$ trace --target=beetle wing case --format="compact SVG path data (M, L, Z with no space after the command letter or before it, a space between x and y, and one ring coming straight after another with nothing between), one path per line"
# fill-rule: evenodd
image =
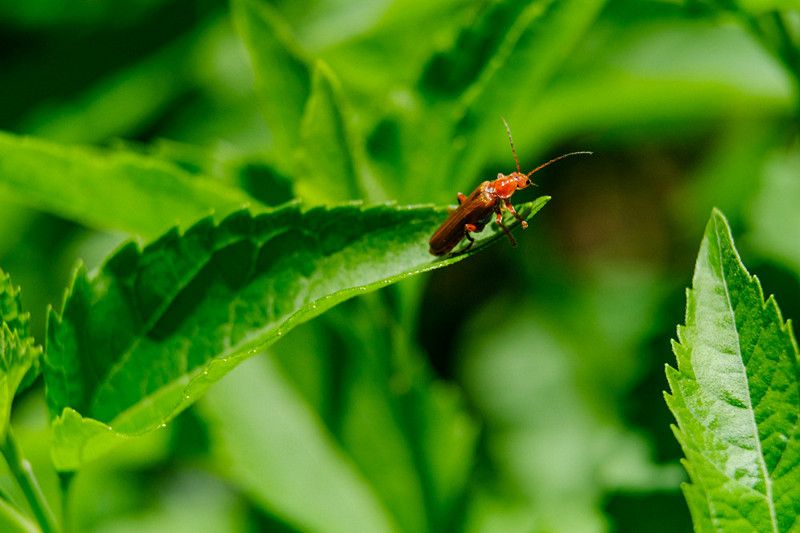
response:
M467 232L465 225L470 224L476 226L475 233L483 230L498 200L485 190L489 182L484 182L455 210L448 217L430 239L429 244L429 252L434 255L443 255L449 252L463 239Z

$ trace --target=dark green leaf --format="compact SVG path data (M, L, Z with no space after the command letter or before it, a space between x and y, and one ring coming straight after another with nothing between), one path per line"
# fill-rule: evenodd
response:
M800 523L800 398L798 349L789 324L784 321L774 299L765 300L758 280L747 272L736 251L727 222L721 213L715 210L707 226L696 264L692 288L687 295L686 324L678 328L678 341L672 344L679 368L666 367L672 394L665 397L678 423L675 433L686 455L684 464L693 482L684 489L697 531L796 531Z
M435 260L428 253L427 240L446 214L442 208L349 205L303 211L295 204L256 216L243 211L235 213L218 224L205 218L182 234L172 230L141 251L132 243L118 250L95 275L89 276L83 268L78 268L60 314L50 313L45 373L49 406L55 426L54 459L60 469L71 469L120 440L159 427L196 400L203 391L240 362L281 337L286 331L348 298L466 258L503 235L495 227L477 236L479 241L469 252ZM550 198L542 197L518 208L525 217L538 211Z

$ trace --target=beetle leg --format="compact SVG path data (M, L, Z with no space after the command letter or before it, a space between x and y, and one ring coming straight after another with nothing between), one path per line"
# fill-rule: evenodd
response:
M502 211L499 206L496 209L496 220L497 224L501 227L504 232L509 239L512 246L516 247L516 242L514 238L508 229L503 222L502 215Z
M464 224L465 237L469 240L469 244L463 249L459 252L461 253L465 252L470 249L475 242L475 240L469 233L479 231L476 225L470 223Z
M523 229L525 229L528 227L528 223L518 214L514 207L508 199L503 199L504 206L516 219L520 221L520 224Z
M463 193L459 192L458 194L457 192L457 200L459 204L460 205L464 203L465 202L467 198Z

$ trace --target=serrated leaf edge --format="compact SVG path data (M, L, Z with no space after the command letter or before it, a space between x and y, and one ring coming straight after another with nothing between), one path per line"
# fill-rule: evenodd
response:
M719 209L713 207L710 222L714 222L714 234L717 240L718 249L722 251L722 238L726 240L728 249L732 251L735 258L736 266L745 277L748 283L754 284L757 291L761 311L774 312L780 331L788 336L797 361L800 355L790 320L784 320L773 294L764 299L763 289L757 276L750 274L743 262L733 240L730 228L724 215ZM681 420L677 415L674 407L676 399L674 391L676 390L675 379L684 378L695 381L695 377L686 373L682 368L682 362L689 363L686 359L687 346L682 332L688 322L690 310L688 304L684 323L676 328L678 340L672 339L671 343L678 367L676 368L666 363L665 371L671 392L664 391L665 400L678 424L671 424L671 428L682 449L687 451L687 443ZM758 435L758 426L755 419L751 417L756 438L759 468L765 481L766 493L764 494L770 514L771 525L774 532L779 531L772 489L773 481L766 467L761 441ZM735 316L730 299L730 292L727 286L727 279L722 271L722 282L725 288L725 298L731 316ZM693 480L690 486L698 488L706 501L708 509L712 512L714 507L705 490ZM692 479L694 477L694 470L687 456L680 461ZM747 392L748 412L753 412L749 383L747 383ZM741 355L740 341L737 335L737 351L738 359L744 367ZM687 302L690 301L692 289L687 287ZM701 458L705 452L692 448ZM746 371L744 371L745 379L749 382ZM724 472L719 472L721 476L727 477ZM713 512L709 516L714 516Z
M406 278L449 265L472 256L503 237L502 232L493 227L493 232L478 238L476 244L468 252L441 258L434 258L426 265L371 284L344 289L325 296L300 309L288 317L269 334L248 341L244 339L231 353L218 355L204 364L144 397L131 407L121 412L111 421L107 423L82 415L72 407L66 406L52 420L55 442L59 442L60 432L67 419L81 420L94 427L95 434L100 427L116 440L143 435L164 424L196 399L198 395L219 378L212 377L217 373L264 349L282 336L298 322L312 318L351 296L384 287ZM82 261L76 266L61 303L60 312L50 307L48 315L48 332L51 322L60 323L67 301L72 295L77 281L83 277L87 282L119 254L126 253L132 248L137 255L141 255L152 244L158 242L167 235L184 236L195 228L213 221L213 216L206 216L184 230L176 226L147 246L142 246L136 238L123 244L96 270L89 274ZM182 387L182 400L175 404L161 423L140 431L120 431L116 429L140 409L151 403L154 396L174 392L173 387ZM294 201L269 211L273 215L284 209L300 209L302 213L319 210L328 210L344 207L354 207L362 211L387 208L412 211L420 209L432 209L445 213L450 208L431 204L397 205L394 201L368 205L360 201L352 201L330 206L318 206L303 208L298 202ZM58 469L65 470L77 468L83 460L83 451L91 441L84 441L70 459L58 453L55 445L53 457ZM542 196L517 207L523 218L528 218L536 214L552 197ZM262 213L253 214L248 207L229 214L216 224L222 224L227 220L245 214L252 217ZM519 222L515 220L508 224L510 229L518 228ZM168 303L158 308L162 314ZM48 366L48 371L54 370Z

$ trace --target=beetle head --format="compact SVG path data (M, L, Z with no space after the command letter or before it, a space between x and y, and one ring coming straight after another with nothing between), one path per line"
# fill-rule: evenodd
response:
M529 176L520 172L512 172L508 177L512 179L517 189L523 189L535 184L531 180Z

